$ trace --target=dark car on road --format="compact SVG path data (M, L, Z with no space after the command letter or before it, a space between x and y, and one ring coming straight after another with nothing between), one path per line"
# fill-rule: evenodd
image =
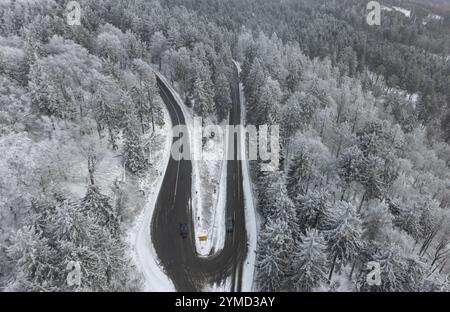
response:
M180 234L184 240L185 238L186 240L188 233L188 228L187 224L183 223L181 223L180 226Z
M234 231L234 219L232 217L228 217L226 221L226 231L229 232L229 233Z

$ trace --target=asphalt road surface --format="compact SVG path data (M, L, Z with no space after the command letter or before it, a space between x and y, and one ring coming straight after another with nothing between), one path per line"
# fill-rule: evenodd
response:
M201 291L206 284L225 282L226 278L231 276L231 291L240 291L242 286L242 277L243 265L247 252L247 240L242 182L242 172L241 161L236 157L240 141L236 136L230 138L229 146L234 145L234 160L227 160L227 185L226 218L232 217L234 221L234 231L226 233L224 248L220 251L206 258L198 256L196 252L191 202L192 165L190 160L181 160L170 158L157 201L153 216L151 228L152 240L160 261L166 273L172 280L178 291ZM186 124L181 109L165 84L158 78L157 82L160 90L160 94L169 111L173 126ZM234 69L234 80L231 87L233 105L230 114L230 124L239 125L241 113L240 107L239 82L237 69ZM188 236L184 239L180 233L180 224L188 224ZM174 138L174 142L179 139Z

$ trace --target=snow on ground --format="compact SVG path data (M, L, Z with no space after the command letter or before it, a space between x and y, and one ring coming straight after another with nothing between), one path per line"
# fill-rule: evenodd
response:
M411 10L406 9L401 7L393 6L394 7L381 6L381 8L382 10L391 11L395 10L396 11L400 13L401 13L407 17L411 17Z
M115 180L120 178L123 172L122 161L120 153L123 143L120 139L116 142L119 148L117 152L110 148L108 140L105 138L99 140L97 133L87 134L83 137L83 142L78 141L73 135L72 131L77 128L73 124L57 121L50 140L46 139L32 144L44 146L40 154L35 155L36 158L43 157L48 158L48 161L52 163L55 171L63 178L58 184L63 192L70 195L74 201L84 197L90 183L89 178L87 157L88 151L96 156L97 161L94 176L95 183L103 193L111 197L113 195L112 186Z
M161 291L176 291L172 282L164 272L160 264L151 239L150 230L152 217L156 202L169 160L172 143L172 125L167 110L164 110L165 116L165 123L164 127L156 129L155 135L162 138L163 143L158 147L150 146L151 151L150 160L153 165L153 167L141 182L141 189L146 191L147 201L141 213L137 216L135 221L128 233L128 242L133 247L132 254L132 258L138 269L143 274L144 282L144 291L160 292Z
M351 270L351 266L347 265L341 269L341 272L334 272L330 283L324 282L318 287L312 291L319 292L351 292L355 290L355 286L350 279Z
M254 273L256 257L257 239L257 215L254 202L254 195L250 175L250 167L246 152L246 148L241 148L242 169L244 194L245 210L246 226L248 245L248 252L244 263L242 285L242 291L247 292L253 290L254 280ZM239 85L239 89L241 101L241 119L243 124L245 125L245 101L242 82ZM246 141L245 132L241 132L241 145L242 147L246 146ZM240 64L235 61L238 71L241 72Z
M202 151L203 160L197 160L200 174L200 186L202 190L202 205L193 210L194 214L196 238L196 246L199 256L208 256L212 253L215 253L224 248L225 238L226 191L227 179L227 162L224 152L226 149L228 133L223 133L227 131L215 131L215 137L210 139L208 134L208 139ZM199 235L207 235L207 240L202 242L198 239Z
M439 21L443 20L443 17L439 15L430 13L423 19L422 23L423 25L427 25L429 22L434 20L435 21Z
M394 6L391 8L403 14L407 17L411 17L411 10L409 10L399 7Z
M420 95L417 93L413 93L411 94L404 90L396 88L387 88L386 91L391 94L396 94L402 96L409 102L410 102L414 109L415 109L416 106Z

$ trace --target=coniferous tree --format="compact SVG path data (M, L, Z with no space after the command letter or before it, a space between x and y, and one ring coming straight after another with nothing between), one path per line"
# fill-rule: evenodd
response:
M215 94L214 98L217 115L219 122L226 118L228 113L231 108L231 92L228 80L224 73L220 73L217 78L215 82Z
M309 180L311 176L311 156L308 150L300 150L294 157L291 162L287 176L287 190L290 197L294 199L298 196L307 194L309 186Z
M212 114L214 106L213 105L214 98L213 97L213 88L209 71L206 66L200 66L197 76L195 79L193 87L194 88L193 95L194 105L193 107L196 114L202 118L202 122L204 122L204 119L208 117Z
M336 203L336 205L328 210L321 225L323 228L327 242L331 263L329 277L330 281L334 272L338 259L340 262L339 268L352 260L357 256L362 247L362 239L361 241L362 231L361 222L354 206L349 203L340 201Z
M293 240L287 231L289 228L285 221L277 219L273 220L269 218L264 225L260 237L260 241L258 245L257 257L258 269L257 281L260 289L263 291L282 291L286 282L286 276L288 273L289 255L292 251L293 247Z
M54 283L55 276L60 275L60 269L56 255L56 251L51 247L47 238L43 237L43 233L34 226L25 226L16 233L13 238L10 246L7 247L6 252L7 260L14 265L14 274L13 280L8 287L11 291L55 291L58 285Z
M113 206L112 206L110 198L102 194L99 189L97 185L90 185L87 191L85 196L81 202L82 209L88 212L93 215L99 225L108 228L113 234L117 234L119 227L119 217Z
M244 79L245 89L244 87L245 97L248 104L247 111L248 109L248 114L249 122L256 124L257 118L258 106L258 102L260 97L260 93L265 84L266 79L266 75L260 60L257 57L252 64L248 77Z
M380 264L381 285L367 285L365 273L361 280L361 290L370 291L397 292L408 292L421 291L425 277L426 279L424 264L413 255L409 255L402 250L398 245L386 243L373 255L373 260Z
M163 117L156 78L151 67L146 63L138 58L133 61L133 67L138 79L137 85L133 89L133 95L136 107L136 112L141 125L142 133L144 133L147 128L147 122L150 121L152 126L152 130L155 131L155 124L162 124Z
M310 291L319 286L321 282L325 282L327 278L327 271L328 265L326 243L321 234L316 230L307 229L305 234L301 235L301 242L297 245L296 250L294 255L293 268L294 273L292 279L295 291Z
M144 149L142 145L141 140L137 134L131 129L125 131L124 157L125 166L134 174L142 174L148 169L149 165L147 160L144 154Z
M315 190L311 191L304 195L298 194L295 201L296 205L296 209L299 226L301 231L304 232L308 228L319 229L325 215L329 208L329 204L327 198L327 194L325 190Z

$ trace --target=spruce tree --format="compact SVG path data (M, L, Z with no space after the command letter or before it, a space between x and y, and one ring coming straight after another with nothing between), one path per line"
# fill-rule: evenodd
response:
M198 75L194 82L193 98L194 100L194 109L195 113L203 119L202 122L204 122L204 119L210 116L213 111L213 100L212 85L210 79L210 75L205 67L201 67Z
M305 234L301 235L301 241L296 248L293 265L293 272L292 282L296 291L310 291L319 286L321 282L327 281L327 270L328 264L327 257L326 242L318 230L312 229L308 229Z
M309 178L311 174L311 157L310 153L306 150L302 150L297 153L292 160L291 164L290 164L287 176L287 190L290 197L294 199L299 195L304 195L307 193L309 185Z
M296 209L299 226L302 233L308 228L312 228L316 229L320 228L320 224L325 215L329 208L329 204L327 199L328 193L323 190L315 190L309 192L305 195L298 194L298 195L295 201L296 205Z
M355 207L351 204L346 202L340 201L326 212L322 225L328 245L329 254L331 258L331 267L329 277L330 281L332 276L338 260L339 260L339 268L355 258L358 254L362 247L362 239L361 241L362 231L361 222Z
M87 191L85 196L81 202L82 209L93 215L99 225L107 228L114 234L118 233L119 227L119 218L114 208L111 203L110 198L102 194L99 189L97 185L90 185Z
M141 140L135 132L131 129L127 129L125 133L124 158L125 164L128 170L134 174L142 174L148 169L149 165L147 160L144 154L144 149L142 145Z
M293 250L293 239L291 235L289 235L289 227L286 221L279 219L275 219L273 220L269 218L264 225L258 242L257 261L258 274L257 281L259 288L263 291L283 291L286 281L286 277L288 274L288 266L290 261L289 257Z
M60 270L56 251L50 245L48 239L43 236L43 232L34 226L25 226L18 231L13 237L11 243L6 250L7 260L14 268L14 278L7 288L12 291L56 291L58 286L55 282L55 277L59 275Z
M215 93L214 100L215 102L217 115L219 122L225 119L231 107L231 92L229 82L224 73L220 73L217 78L215 84Z

